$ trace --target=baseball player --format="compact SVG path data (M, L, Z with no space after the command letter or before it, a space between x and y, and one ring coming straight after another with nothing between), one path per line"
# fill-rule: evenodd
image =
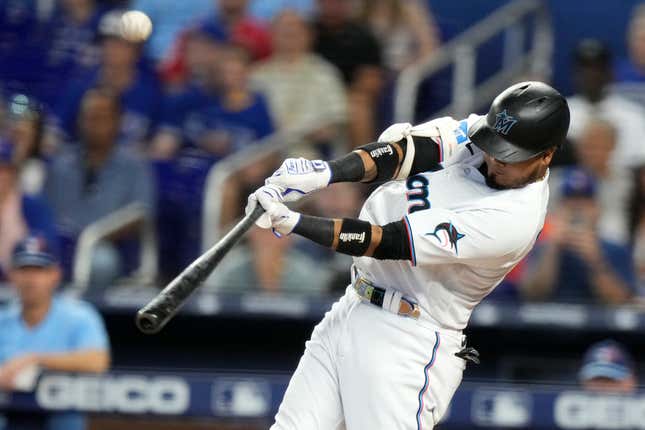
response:
M486 117L474 115L459 121L446 116L417 126L397 123L386 130L378 140L332 162L287 159L264 186L249 197L249 210L259 203L266 211L257 224L280 235L294 233L354 257L351 285L314 330L277 413L272 430L298 430L431 429L441 418L461 380L466 361L478 361L476 350L466 348L463 333L473 309L531 249L543 225L547 207L549 165L557 148L564 143L569 124L569 110L565 100L556 90L541 82L524 82L511 86L496 97ZM298 214L282 204L340 181L383 182L366 200L358 219L329 219Z

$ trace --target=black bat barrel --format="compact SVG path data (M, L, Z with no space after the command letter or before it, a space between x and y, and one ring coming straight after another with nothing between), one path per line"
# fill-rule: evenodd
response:
M159 332L165 325L178 311L190 296L213 271L223 258L230 250L252 226L257 219L265 212L259 203L252 212L244 217L241 221L218 242L188 266L155 297L146 305L138 311L136 318L136 324L140 331L147 334L153 334Z

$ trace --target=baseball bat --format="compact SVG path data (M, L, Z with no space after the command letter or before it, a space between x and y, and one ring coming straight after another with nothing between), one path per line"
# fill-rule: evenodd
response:
M178 311L191 295L213 271L223 258L230 250L252 226L257 219L264 213L264 210L258 203L254 210L237 223L225 236L188 266L155 297L146 305L138 311L136 318L136 324L140 331L147 334L153 334L159 332Z

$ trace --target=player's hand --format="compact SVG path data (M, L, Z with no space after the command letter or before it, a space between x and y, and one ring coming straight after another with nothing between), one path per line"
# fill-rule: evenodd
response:
M328 186L331 178L331 171L327 162L320 160L309 160L302 158L288 158L282 164L273 174L272 176L266 179L265 184L279 186L282 190L282 200L288 202L295 201L316 190L324 188Z
M252 212L256 205L259 204L265 209L265 213L256 221L256 225L264 229L272 228L274 233L278 236L290 234L293 230L300 219L300 214L291 210L284 205L283 200L283 194L284 190L274 185L265 185L249 196L247 206L245 210L246 214Z

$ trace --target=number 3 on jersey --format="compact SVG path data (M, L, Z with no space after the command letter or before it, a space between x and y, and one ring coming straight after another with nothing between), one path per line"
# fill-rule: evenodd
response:
M429 194L428 187L429 183L427 177L420 175L416 175L408 178L406 184L408 190L406 194L409 204L408 209L408 213L412 213L421 210L429 209L431 207L429 199L428 200Z

